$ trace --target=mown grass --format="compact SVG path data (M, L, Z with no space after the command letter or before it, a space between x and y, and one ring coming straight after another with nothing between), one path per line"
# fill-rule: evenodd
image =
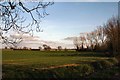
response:
M11 51L7 50L9 51L3 51L2 58L3 64L19 65L27 65L38 66L39 68L42 67L53 66L57 65L70 64L77 63L75 64L87 63L92 62L98 60L104 59L108 59L108 57L100 57L105 55L98 53L97 54L92 52L83 52L67 51L25 51L27 50L23 51ZM99 55L101 56L98 56Z
M110 59L109 57L105 57L105 55L101 53L89 52L84 52L66 51L36 51L18 50L14 51L8 50L4 50L2 51L2 55L3 73L3 79L9 78L13 78L17 80L19 78L21 79L19 80L23 80L23 78L80 78L84 76L81 66L85 64L89 64L96 61L102 60L106 60ZM48 68L52 66L66 65L67 64L78 64L78 66L72 66L49 69L45 69L45 70L42 68ZM84 68L86 69L84 70L90 70L88 69ZM91 66L90 69L91 71ZM88 67L89 69L89 66Z

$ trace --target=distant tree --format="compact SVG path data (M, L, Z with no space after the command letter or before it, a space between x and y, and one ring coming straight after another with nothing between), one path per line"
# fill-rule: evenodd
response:
M43 47L39 46L39 50L42 50L42 48Z
M29 49L27 47L23 47L24 51L25 50Z
M51 50L51 47L49 46L47 46L47 50Z
M5 49L8 49L6 46Z
M75 46L77 51L84 50L86 45L87 46L88 46L87 35L86 33L80 33L80 36L75 38L73 42Z
M65 47L65 49L63 50L67 51L69 50Z
M102 26L98 26L97 31L97 35L99 42L99 44L104 44L106 40L106 35L104 31L104 27Z
M51 47L45 44L43 44L44 50L50 50L51 48Z
M86 40L84 35L80 36L80 49L83 50L84 48L84 47Z
M79 41L77 36L73 41L74 44L76 48L76 51L80 50L79 49Z
M47 45L45 44L43 44L44 50L47 50Z
M100 51L100 46L101 46L105 45L106 37L106 33L105 35L104 28L100 26L97 28L97 29L88 33L80 33L80 36L75 38L74 40L74 44L76 48L77 51L81 51L82 50L83 51L87 50L96 51Z
M58 50L61 51L62 50L62 46L58 46Z
M88 33L87 34L87 38L86 36L87 40L87 41L89 45L90 50L93 51L94 47L94 40L93 36L94 38L94 33L92 32Z
M12 45L11 47L10 45L10 49L13 49Z
M105 51L107 46L106 43L106 35L104 31L104 27L102 26L98 26L96 30L96 34L95 41L96 41L95 50L100 51Z

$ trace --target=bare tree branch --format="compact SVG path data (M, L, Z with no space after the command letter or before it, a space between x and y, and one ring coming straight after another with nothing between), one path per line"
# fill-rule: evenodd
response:
M4 34L9 32L13 32L14 31L18 33L31 33L32 36L33 34L33 32L36 26L36 31L39 32L41 31L40 25L41 21L41 18L43 18L49 14L46 12L46 8L50 5L55 4L52 2L46 2L40 1L42 2L37 2L37 6L36 4L35 6L31 8L25 5L27 4L19 1L20 2L12 2L8 1L10 2L0 2L0 22L1 26L0 27L0 36L3 41L3 42L8 44L9 43L13 44L17 42L19 40L9 40L7 34L6 36L2 34ZM31 18L31 20L29 20L29 24L27 21L28 17L27 19L25 15L24 17L24 14L30 16L29 18ZM20 43L21 41L22 37L21 39L20 37Z

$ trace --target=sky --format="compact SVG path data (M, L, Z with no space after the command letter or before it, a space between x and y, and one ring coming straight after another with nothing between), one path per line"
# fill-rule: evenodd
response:
M58 2L53 5L47 8L47 10L46 10L50 15L45 17L42 22L41 24L42 28L44 31L41 33L36 33L34 34L40 37L40 39L47 41L57 41L63 43L69 44L73 44L73 41L67 41L63 39L69 37L79 36L79 33L89 32L94 30L97 26L102 25L110 18L113 16L116 16L118 12L118 6L116 2L98 2L100 3L94 2L90 2L92 3L86 2L87 3L81 2Z
M76 2L68 3L70 2L65 3L59 2L60 3L56 3L48 8L47 7L47 12L51 14L50 15L45 17L45 18L42 22L42 27L44 30L44 32L43 33L39 33L36 35L42 34L40 37L47 40L58 40L62 39L66 37L79 35L79 33L84 32L89 32L95 29L97 25L98 26L104 24L108 19L117 14L118 9L117 7L117 3L111 2L113 3L105 3L101 2L97 3L90 3ZM50 36L47 36L48 35Z
M98 26L102 25L107 22L107 20L114 16L116 16L118 13L118 5L117 0L115 1L117 2L55 2L55 4L51 6L50 6L45 10L51 15L46 16L43 20L42 18L41 27L43 30L43 32L34 32L34 36L33 37L26 35L22 36L24 37L24 41L18 46L26 46L26 45L33 48L37 48L43 44L47 44L55 48L56 47L60 45L65 48L74 48L73 41L67 40L65 40L65 38L78 36L81 34L79 33L89 32L93 31ZM36 3L32 3L30 6L34 4ZM94 0L88 0L90 1L94 1ZM100 0L96 0L95 1L99 1ZM109 0L104 0L107 1ZM112 1L114 0L110 0Z

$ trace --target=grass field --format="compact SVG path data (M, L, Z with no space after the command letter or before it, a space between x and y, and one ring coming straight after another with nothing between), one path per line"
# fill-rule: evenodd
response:
M92 62L94 62L100 60L105 60L109 59L109 57L105 57L105 55L101 53L89 52L85 52L67 51L35 51L19 50L14 51L10 50L4 50L2 51L2 55L3 73L3 78L26 78L26 76L34 78L34 77L37 78L39 76L45 77L52 78L48 75L55 74L58 74L59 72L59 76L62 76L62 78L66 77L70 77L74 75L72 73L73 69L71 71L71 68L66 68L66 66L72 66L72 67L76 66L73 73L75 74L77 74L73 76L75 77L76 78L82 76L80 75L76 76L81 73L79 73L81 69L82 68L77 68L77 66L89 64ZM70 74L69 76L64 76L62 72L66 72ZM52 71L48 71L51 69L52 69ZM52 75L52 77L56 77L53 75ZM46 71L41 71L41 70L45 70ZM64 69L61 67L65 67ZM37 73L36 71L37 69ZM44 75L41 75L42 74Z
M80 64L87 63L102 59L109 59L106 57L100 57L105 55L100 54L96 54L92 52L83 52L79 53L81 52L70 51L64 52L66 51L11 51L7 50L9 51L3 51L3 55L2 56L3 60L3 64L18 65L32 65L36 67L38 66L40 68L45 67L58 65L71 64Z

